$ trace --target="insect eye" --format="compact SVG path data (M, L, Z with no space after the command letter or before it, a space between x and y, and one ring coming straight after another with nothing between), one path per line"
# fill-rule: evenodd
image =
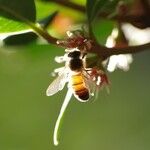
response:
M81 57L80 56L81 53L78 51L73 51L75 52L70 52L68 55L68 57L75 58Z
M68 57L73 57L72 54L73 53L68 53Z

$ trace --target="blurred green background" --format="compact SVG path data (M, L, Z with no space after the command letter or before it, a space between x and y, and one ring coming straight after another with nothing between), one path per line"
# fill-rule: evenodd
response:
M150 120L149 116L150 112L149 105L150 107L150 84L149 79L150 75L149 64L149 52L138 54L134 57L134 61L129 72L117 71L109 75L111 82L111 93L108 95L105 90L101 91L97 100L86 103L81 103L73 98L66 112L61 130L60 145L57 147L53 146L52 136L55 123L62 103L66 93L66 89L51 97L46 97L45 91L49 84L53 79L50 75L53 69L60 66L54 62L54 57L63 54L63 50L49 45L37 46L29 45L31 46L16 48L1 48L0 53L0 133L0 150L52 150L58 149L63 150L78 150L83 149L90 150L92 149L97 150L101 149L106 150L150 150Z
M54 56L64 55L64 50L52 45L39 45L34 43L27 46L13 47L1 47L0 50L0 150L84 150L145 150L150 150L150 108L150 71L149 66L150 62L149 58L150 52L145 52L134 55L134 60L129 71L125 72L118 70L108 75L111 82L110 95L104 90L100 92L97 100L86 103L80 103L73 97L71 101L65 115L61 129L60 138L60 145L56 147L54 146L52 137L55 124L56 121L67 90L67 88L51 97L47 97L45 93L48 86L54 79L51 75L51 73L55 68L65 65L54 62ZM95 28L95 32L97 35L99 41L104 44L113 27L112 22L99 22ZM38 11L37 13L39 18L43 17L49 13L48 10L53 11L55 10L47 8L49 7L38 1L37 5ZM72 17L79 19L84 18L80 13L78 14L73 11L72 12ZM66 13L71 12L65 8ZM38 13L44 9L43 13ZM83 4L86 0L82 0ZM50 8L54 8L53 4Z

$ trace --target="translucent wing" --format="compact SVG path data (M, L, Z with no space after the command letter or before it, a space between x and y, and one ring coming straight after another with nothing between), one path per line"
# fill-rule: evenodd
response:
M89 89L91 95L94 96L95 89L95 85L93 81L90 79L90 75L85 71L83 71L84 79L86 87Z
M47 89L46 94L48 96L54 95L56 93L64 88L66 82L67 82L68 75L67 71L66 73L64 69L64 72L60 74L59 75L49 86Z

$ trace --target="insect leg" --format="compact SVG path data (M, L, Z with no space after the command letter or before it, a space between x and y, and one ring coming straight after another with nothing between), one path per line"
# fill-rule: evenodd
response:
M51 74L54 78L57 74L60 75L65 69L65 67L62 67L58 68L54 69L54 70Z

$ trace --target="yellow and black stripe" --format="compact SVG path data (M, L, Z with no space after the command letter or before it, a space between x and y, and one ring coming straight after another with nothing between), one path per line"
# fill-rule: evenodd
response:
M80 73L74 75L72 75L71 80L72 87L75 95L76 96L77 96L79 100L84 101L88 100L89 98L89 91L85 85L83 75Z

